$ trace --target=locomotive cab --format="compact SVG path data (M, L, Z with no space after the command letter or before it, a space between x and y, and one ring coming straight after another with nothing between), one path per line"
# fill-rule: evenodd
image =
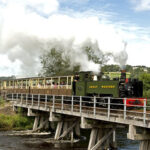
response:
M74 75L73 88L73 94L79 96L85 96L86 94L86 85L87 81L91 81L91 78L92 72L88 71L88 72L81 71L83 72L76 73L75 77ZM76 80L76 78L78 75L78 80Z
M86 81L90 81L91 79L92 72L90 71L86 72L83 71L78 73L79 75L79 81L81 82Z

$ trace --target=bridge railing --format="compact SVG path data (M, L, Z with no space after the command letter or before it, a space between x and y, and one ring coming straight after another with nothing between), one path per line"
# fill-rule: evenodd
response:
M108 119L109 121L111 117L115 117L116 116L121 118L125 120L127 119L129 120L131 119L143 121L143 126L147 126L146 125L150 120L150 108L149 103L150 105L150 100L149 100L142 98L141 99L137 98L127 99L129 98L122 98L102 97L91 97L73 96L69 96L61 95L63 96L51 95L42 95L38 94L38 95L20 93L18 94L8 94L7 96L8 100L13 100L14 104L18 104L32 107L36 106L39 108L41 107L45 109L52 109L53 111L58 110L64 111L68 111L71 113L79 112L81 116L83 112L90 115L94 115L92 116L95 117L99 115L104 116Z

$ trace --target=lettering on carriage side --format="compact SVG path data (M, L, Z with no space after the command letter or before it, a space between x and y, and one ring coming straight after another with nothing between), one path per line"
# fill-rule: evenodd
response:
M91 85L93 86L89 86L89 88L98 88L98 86L96 85Z
M107 88L112 89L110 88L115 88L115 85L102 85L101 88Z

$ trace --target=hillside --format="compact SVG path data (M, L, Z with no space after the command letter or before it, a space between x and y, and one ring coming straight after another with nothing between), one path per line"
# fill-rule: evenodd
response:
M130 74L131 78L139 78L140 75L144 73L150 73L150 67L142 66L136 66L126 65L125 70L131 74L131 76ZM101 71L104 72L120 72L121 69L120 69L119 65L106 65L102 67Z

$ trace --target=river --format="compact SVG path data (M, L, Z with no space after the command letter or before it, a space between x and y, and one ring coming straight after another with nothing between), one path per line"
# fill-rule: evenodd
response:
M10 132L0 132L0 150L86 150L87 148L88 142L88 138L87 140L85 139L80 142L72 144L69 143L53 144L42 141L49 138L47 137L40 137L40 138L28 136L9 136L8 133ZM139 142L137 141L127 140L126 136L127 130L128 129L118 129L117 132L117 140L118 150L138 150L139 144Z

